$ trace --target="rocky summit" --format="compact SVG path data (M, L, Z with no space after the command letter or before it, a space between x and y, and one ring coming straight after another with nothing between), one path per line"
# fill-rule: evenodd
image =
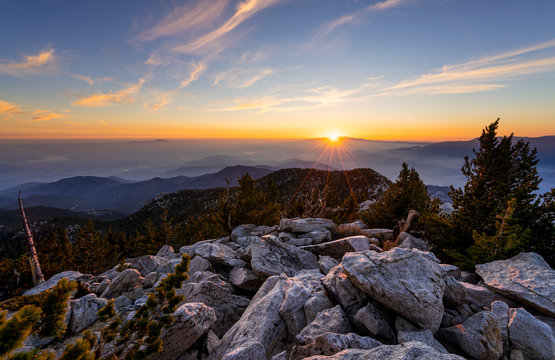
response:
M336 230L342 226L325 219L307 218L303 219L283 219L277 227L261 227L245 224L235 229L229 237L202 241L176 250L166 245L155 255L133 258L98 276L69 272L58 274L26 293L38 294L51 288L63 277L79 280L90 293L76 292L69 301L68 331L77 339L88 328L98 335L100 320L96 312L113 298L116 311L128 320L142 306L161 281L180 263L181 253L191 255L189 278L177 292L185 297L173 313L174 321L162 330L163 349L148 359L262 360L331 359L555 359L555 271L536 253L522 253L510 259L477 265L475 275L463 272L453 265L443 264L427 249L422 240L406 234L402 236L398 246L382 251L387 237L375 235L392 232L386 229L368 229L354 237L341 236ZM41 346L61 352L62 346L54 339L38 340L31 337L26 342L26 350Z

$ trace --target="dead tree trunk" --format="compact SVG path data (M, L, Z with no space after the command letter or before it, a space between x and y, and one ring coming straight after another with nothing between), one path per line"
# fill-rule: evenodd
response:
M33 239L24 210L21 197L21 189L19 192L19 206L25 232L26 242L26 249L29 263L31 268L33 285L36 285L41 282L44 282L44 277L42 273L36 250Z

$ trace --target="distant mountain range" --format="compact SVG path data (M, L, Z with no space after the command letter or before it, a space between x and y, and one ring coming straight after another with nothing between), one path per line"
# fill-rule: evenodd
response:
M40 206L45 206L76 211L87 211L95 209L113 210L122 213L129 214L138 210L149 200L161 194L168 194L181 190L206 189L222 187L226 187L226 178L230 180L230 186L236 186L240 177L247 173L256 180L278 169L268 166L245 166L237 165L226 167L218 172L197 176L177 176L166 178L156 177L149 180L134 182L117 177L76 176L47 183L28 183L0 191L0 208L9 209L17 209L18 205L17 200L19 189L21 189L25 207ZM295 165L299 167L310 168L312 164L321 169L325 164L313 163L292 159L282 163L285 165Z
M166 194L185 189L206 189L226 186L226 178L230 179L230 186L236 186L239 178L247 172L256 179L268 174L274 170L259 167L237 166L231 166L214 173L194 177L180 176L165 178L156 177L146 181L132 182L116 177L106 177L80 176L62 179L56 182L44 183L29 183L7 189L0 192L0 208L13 209L18 208L17 199L20 187L23 195L23 202L26 207L37 206L45 206L80 211L99 209L113 210L128 214L139 210L145 202L161 194Z

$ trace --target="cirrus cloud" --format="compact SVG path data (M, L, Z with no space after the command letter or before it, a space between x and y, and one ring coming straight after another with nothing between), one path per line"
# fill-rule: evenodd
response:
M54 49L46 49L35 55L30 55L24 56L23 60L19 62L1 63L0 66L0 73L3 73L19 77L23 77L29 75L52 74L58 73L59 70L58 65L58 58L54 53Z
M140 78L137 83L118 91L109 93L98 93L86 96L78 100L71 102L75 105L86 107L100 107L113 105L126 103L127 104L133 104L135 99L134 95L138 93L146 80Z

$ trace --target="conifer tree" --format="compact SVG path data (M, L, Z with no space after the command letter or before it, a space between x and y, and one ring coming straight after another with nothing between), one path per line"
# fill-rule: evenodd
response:
M26 305L19 310L8 320L5 319L6 312L0 312L0 357L7 355L8 358L25 359L31 358L46 359L51 359L51 355L45 352L39 352L34 351L26 352L22 352L14 356L9 354L20 347L31 332L35 332L39 337L60 337L65 333L66 327L64 320L67 310L67 303L71 293L76 287L76 282L73 281L69 282L66 278L59 280L58 284L48 291L45 300L40 308L33 305Z
M401 170L397 179L384 193L380 199L362 216L368 226L391 228L395 226L398 221L406 218L410 210L415 210L421 214L429 207L431 201L426 188L415 168L409 168L408 163L403 163Z
M482 258L489 258L483 245L487 241L503 241L506 236L499 236L498 217L509 216L512 229L528 239L532 248L543 236L550 236L545 227L537 226L539 220L542 216L540 201L536 193L540 182L536 166L538 162L536 149L531 150L529 144L523 140L513 141L513 135L497 138L499 118L483 130L479 140L480 148L474 151L474 159L465 158L465 163L461 170L468 180L463 189L451 189L450 195L453 201L452 221L454 229L454 235L457 239L453 249L448 250L452 254L459 254L458 258L470 255L465 250L473 248L470 258L476 261ZM477 239L480 243L477 247L473 247ZM484 254L478 254L479 249L485 250ZM499 252L500 256L506 256L508 253ZM496 246L502 248L501 243Z
M150 355L161 351L164 346L160 337L162 329L172 323L173 319L171 315L176 309L177 305L185 299L182 295L176 295L175 290L181 288L183 282L188 279L190 256L184 253L181 263L175 267L175 271L162 280L154 293L149 294L146 304L140 308L132 319L127 321L115 314L114 301L110 300L105 307L99 310L98 315L101 321L106 322L101 334L101 338L98 345L95 337L90 332L85 332L83 338L74 343L67 346L61 359L77 359L90 360L97 359L106 344L114 343L115 347L113 354L117 359L143 359Z

